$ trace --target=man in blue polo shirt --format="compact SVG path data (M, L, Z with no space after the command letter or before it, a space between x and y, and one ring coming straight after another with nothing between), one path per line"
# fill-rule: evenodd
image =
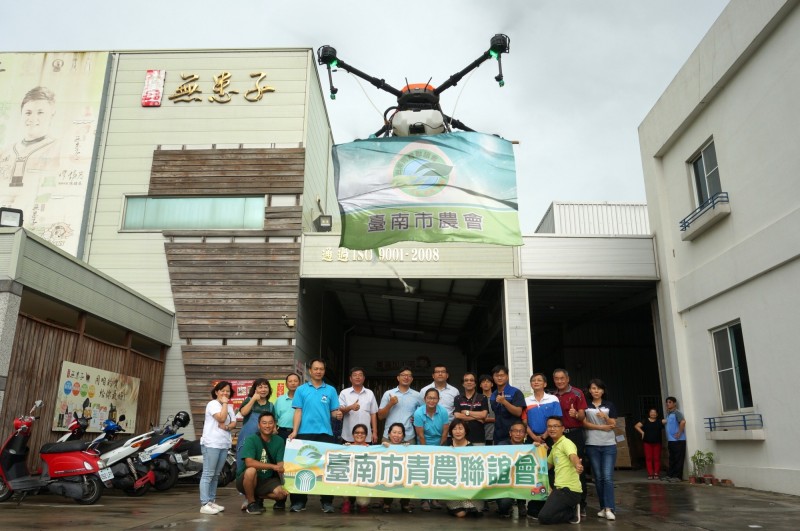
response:
M492 374L497 390L492 393L490 401L492 409L495 413L494 445L511 444L509 432L511 425L520 420L525 408L525 401L524 396L520 390L508 384L508 367L499 364L492 369Z
M341 421L342 413L339 409L338 395L333 387L323 382L326 366L322 359L315 359L311 362L309 370L311 381L298 387L292 403L294 409L293 430L286 440L300 439L330 443L335 443L331 423L331 416ZM293 494L290 512L298 512L306 509L307 495ZM323 513L333 513L333 495L320 496Z

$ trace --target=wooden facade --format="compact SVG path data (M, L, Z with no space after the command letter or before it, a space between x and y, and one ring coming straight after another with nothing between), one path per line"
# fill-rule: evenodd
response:
M14 418L29 412L36 399L44 400L44 406L35 413L41 418L34 423L30 441L31 455L28 462L33 469L40 466L38 450L43 444L57 439L61 434L51 430L56 409L62 363L66 361L140 378L140 387L137 411L136 426L144 430L151 424L159 424L159 416L164 365L162 361L143 355L126 346L115 345L84 335L82 330L73 330L42 321L20 313L17 323L6 391L3 403L0 430L4 437L11 433Z
M241 230L229 231L217 230L164 231L166 256L180 339L186 344L181 347L192 416L197 437L202 433L205 406L211 397L212 382L219 380L245 380L261 377L281 379L293 368L295 331L284 322L283 315L296 319L300 276L301 195L303 191L304 149L248 149L155 151L149 195L190 196L265 194L267 198L263 231ZM284 206L287 196L294 195L294 206ZM276 195L283 196L280 206L271 204Z
M149 196L199 196L265 194L289 194L302 193L304 171L305 149L301 148L245 148L239 149L159 150L154 151L149 192Z

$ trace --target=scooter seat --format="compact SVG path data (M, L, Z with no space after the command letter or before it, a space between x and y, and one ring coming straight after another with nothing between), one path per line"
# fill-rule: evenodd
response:
M118 440L116 441L103 441L98 444L97 449L100 453L100 454L104 454L120 447L124 446L127 441L125 440Z
M48 443L42 446L39 454L46 454L67 452L80 451L86 450L89 446L91 442L81 441L70 441L66 442L60 442Z

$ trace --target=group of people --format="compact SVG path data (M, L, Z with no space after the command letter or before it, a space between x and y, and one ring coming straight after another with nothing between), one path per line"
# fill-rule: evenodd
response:
M545 524L576 523L586 516L586 477L583 464L584 455L589 459L600 505L599 518L616 520L613 478L617 449L615 432L618 410L606 396L606 385L599 378L589 381L589 400L580 389L571 386L568 372L563 368L553 371L554 395L546 392L547 378L542 372L531 375L532 394L527 397L509 383L508 367L496 365L490 375L463 374L463 392L450 385L447 368L440 364L433 367L433 381L419 391L412 389L413 371L405 366L397 373L397 386L385 392L378 403L374 393L365 387L365 369L356 366L349 371L350 386L339 393L324 381L326 363L316 358L309 366L310 380L303 385L298 375L292 373L286 377L286 392L272 404L269 380L257 378L239 410L244 422L237 443L237 488L246 498L241 510L255 514L263 512L263 499L275 500L274 510L285 509L288 499L291 513L306 510L307 495L287 493L282 481L285 440L297 439L352 445L432 445L465 446L533 444L547 446L551 491L546 501L495 499L500 517L511 517L512 511ZM216 503L216 481L232 442L231 431L236 425L236 415L230 401L231 383L219 382L212 391L212 400L207 404L201 445L205 461L200 488L201 513L217 514L225 509ZM447 500L444 504L453 517L482 516L485 503L479 500ZM369 512L369 498L344 498L341 513ZM686 421L674 414L663 421L677 439L681 437ZM334 513L333 496L323 494L321 501L322 512ZM636 424L649 445L652 421ZM420 509L425 512L442 506L435 500L421 500ZM415 508L411 499L400 499L401 511L413 512ZM341 441L334 438L333 421L341 421ZM391 512L392 499L383 499L383 512ZM675 474L679 479L683 463L675 463ZM648 459L648 476L658 475ZM382 434L378 434L378 420L386 423ZM666 407L677 402L670 396Z

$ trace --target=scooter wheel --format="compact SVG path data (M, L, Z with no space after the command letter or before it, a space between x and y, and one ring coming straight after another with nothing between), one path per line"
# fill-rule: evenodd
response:
M160 477L163 473L164 476L162 481L157 481L154 485L155 489L161 491L165 491L170 489L178 482L179 471L176 465L167 461L169 467L167 472L159 473L156 475Z
M98 477L94 476L86 477L86 483L84 486L86 490L86 495L81 498L75 498L76 503L83 505L90 505L96 503L101 497L103 490L103 483Z
M124 489L124 493L129 496L134 497L140 497L145 495L149 491L151 484L149 483L145 483L137 489L133 488Z
M12 490L6 485L4 481L0 480L0 502L3 502L11 498L13 494L13 490Z

